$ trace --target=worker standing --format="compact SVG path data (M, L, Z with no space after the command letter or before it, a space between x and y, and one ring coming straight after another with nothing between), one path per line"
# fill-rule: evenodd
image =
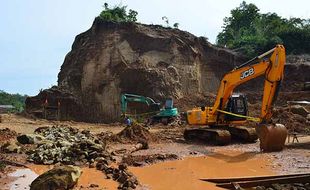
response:
M127 126L131 126L131 122L132 123L130 118L126 116L125 119L125 123Z

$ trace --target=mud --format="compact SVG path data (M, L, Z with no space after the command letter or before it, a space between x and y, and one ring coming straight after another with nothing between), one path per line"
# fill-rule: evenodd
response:
M213 189L211 184L207 184L197 179L204 177L235 177L255 175L276 174L282 174L306 172L310 172L310 150L309 145L310 140L309 136L302 137L298 137L299 143L288 143L284 151L275 153L260 153L259 146L259 142L252 144L233 144L228 146L222 147L200 144L189 144L185 142L181 135L183 130L181 127L157 126L149 128L147 134L152 137L155 136L160 140L154 141L150 140L148 149L139 150L129 154L131 160L128 164L137 162L139 166L143 162L142 167L129 167L129 169L137 178L140 184L136 189L145 189L149 187L152 189L163 189L174 186L180 189L199 189L206 188ZM86 167L82 169L89 175L82 174L79 185L75 189L117 189L119 183L113 180L110 174L111 179L106 179L106 174L93 168ZM38 128L44 126L51 126L56 124L49 121L26 119L18 116L10 115L5 115L3 123L0 123L0 130L9 127L11 131L17 131L21 133L31 130L31 134ZM60 122L56 125L70 124L74 128L90 130L90 133L97 137L99 141L98 134L105 135L111 137L125 129L122 125L118 124L110 125L97 125L85 123L71 122ZM0 154L0 159L10 160L25 164L33 171L38 174L42 173L52 167L29 164L26 160L26 154L5 154ZM120 142L110 141L106 145L109 152L122 149L129 150L136 145L130 138L124 138L128 140L125 144ZM13 171L22 167L8 166L1 172L0 185L7 185L16 179L7 175ZM115 157L117 162L113 164L116 169L126 153ZM168 155L177 155L178 160L170 161ZM166 155L158 157L153 155ZM143 160L149 160L145 163ZM161 159L167 157L168 159Z
M245 153L233 151L225 151L212 154L208 156L200 157L185 158L184 160L170 161L159 163L141 168L139 167L130 167L130 171L132 171L145 186L158 190L165 189L168 187L172 190L174 189L178 190L197 189L219 189L213 184L202 181L198 179L206 178L225 177L250 176L254 176L272 174L274 173L268 165L270 161L267 157L253 153Z
M6 141L14 138L18 135L17 134L16 132L9 129L10 128L6 128L4 129L0 129L0 142Z
M152 164L165 161L174 160L178 159L178 156L175 154L153 154L151 155L131 155L123 157L122 162L130 166L142 166L150 164Z

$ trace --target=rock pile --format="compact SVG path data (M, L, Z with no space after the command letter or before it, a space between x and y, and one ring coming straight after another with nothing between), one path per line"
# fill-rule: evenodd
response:
M126 164L121 164L116 168L109 166L109 163L105 160L101 159L97 161L96 167L97 169L104 172L106 175L108 179L112 179L116 181L120 184L118 188L124 190L135 189L139 183L136 177L130 172L129 172Z
M180 158L175 154L153 154L151 155L128 155L124 157L123 156L122 163L123 163L130 166L143 166L143 165L156 163L162 161L170 160L174 160Z
M112 158L109 153L105 149L105 144L101 142L93 135L88 131L80 131L74 128L66 126L54 126L52 127L46 127L37 129L35 133L43 136L44 140L37 144L37 148L28 152L28 160L37 164L53 164L58 162L66 164L72 164L79 165L88 163L93 164L96 158L101 157L105 159L112 160Z
M307 118L306 112L304 113L300 111L304 111L305 110L302 106L302 109L293 109L289 110L291 109L287 107L285 108L279 108L274 110L273 119L274 117L275 122L279 123L283 123L290 132L294 132L306 134L310 133L310 129L309 126L310 121Z
M138 124L134 124L130 126L128 126L120 132L112 137L115 141L123 142L124 143L129 142L133 143L134 142L147 142L156 140L154 136L144 127Z

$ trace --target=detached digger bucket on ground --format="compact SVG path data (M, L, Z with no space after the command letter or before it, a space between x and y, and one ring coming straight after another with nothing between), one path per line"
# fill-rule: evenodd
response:
M256 127L256 129L260 142L260 149L265 152L280 151L284 148L285 142L288 134L287 130L285 126L281 124L260 124L260 125Z

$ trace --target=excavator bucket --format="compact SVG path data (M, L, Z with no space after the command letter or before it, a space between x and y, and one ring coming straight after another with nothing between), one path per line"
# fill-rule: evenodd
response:
M284 145L288 134L287 130L285 126L281 124L260 124L260 125L256 127L256 129L260 142L260 149L265 152L280 151L284 148Z

